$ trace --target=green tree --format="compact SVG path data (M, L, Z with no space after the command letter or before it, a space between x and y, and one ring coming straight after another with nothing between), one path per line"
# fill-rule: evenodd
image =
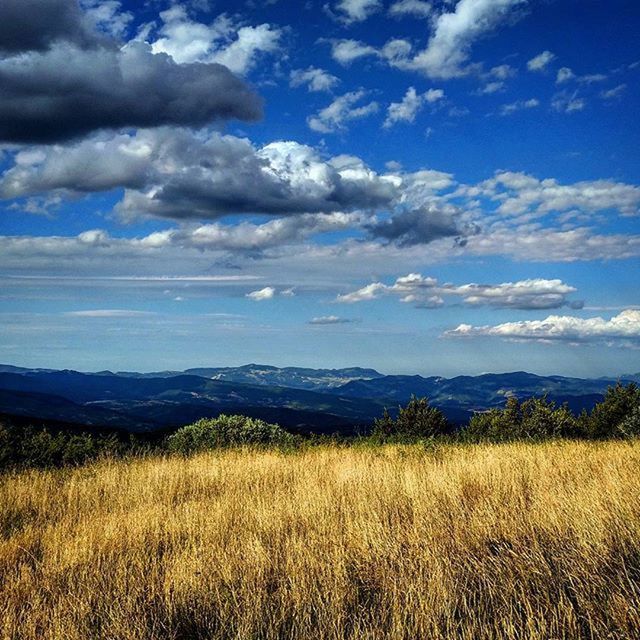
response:
M609 387L602 402L596 404L590 414L584 418L586 432L590 437L598 439L613 437L618 437L622 435L619 429L620 425L625 421L640 404L640 388L634 383L624 385L619 382L614 386Z
M468 426L465 430L465 435L473 440L507 441L517 439L540 439L552 437L576 437L579 433L579 424L575 417L566 405L557 406L553 401L548 401L546 397L538 398L530 398L522 402L515 397L510 397L503 409L496 408L491 410L473 415Z
M394 421L385 408L382 418L374 420L373 435L380 438L385 439L396 437L412 439L419 438L429 438L440 435L444 435L450 431L450 426L442 411L435 407L430 406L428 399L412 396L407 405L399 407L398 416Z

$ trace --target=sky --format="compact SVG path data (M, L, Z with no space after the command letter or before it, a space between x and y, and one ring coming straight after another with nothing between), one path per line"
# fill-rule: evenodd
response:
M640 371L640 39L640 5L634 0L250 0L230 2L219 0L2 0L0 14L0 362L31 367L145 371L257 363L317 367L368 366L384 372L447 376L518 370L576 376L612 376Z

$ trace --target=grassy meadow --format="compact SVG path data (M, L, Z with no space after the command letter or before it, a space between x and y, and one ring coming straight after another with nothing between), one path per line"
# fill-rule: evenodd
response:
M100 461L73 468L8 472L0 477L0 639L196 639L201 638L322 639L486 639L640 638L640 440L626 442L565 442L459 445L313 446L289 453L256 449L221 450L189 457L172 456Z

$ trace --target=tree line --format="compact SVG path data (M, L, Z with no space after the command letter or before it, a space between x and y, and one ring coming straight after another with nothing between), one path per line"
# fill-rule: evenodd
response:
M427 398L412 397L409 402L392 413L386 410L381 417L375 420L370 433L356 438L333 437L328 440L343 443L365 440L372 443L409 442L437 439L460 442L503 442L517 440L542 440L551 438L588 439L596 440L640 437L640 389L634 382L626 385L620 383L608 389L603 399L590 411L575 415L565 404L559 405L545 397L535 397L522 400L510 396L503 407L475 413L467 425L460 428L451 424L440 409L430 405ZM148 434L101 433L87 429L35 426L8 419L0 420L0 470L18 467L55 467L81 464L97 458L165 454L189 455L201 451L232 446L271 446L291 448L327 441L327 437L293 435L278 425L241 415L221 415L216 418L199 420L168 435Z

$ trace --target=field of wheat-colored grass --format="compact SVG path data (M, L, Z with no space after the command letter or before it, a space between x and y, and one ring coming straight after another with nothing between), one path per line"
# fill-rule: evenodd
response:
M196 456L100 462L69 470L30 471L0 476L0 637L4 639L196 639L200 638L275 639L483 639L640 638L640 443L563 443L456 446L319 447L292 453L269 451L229 451Z

